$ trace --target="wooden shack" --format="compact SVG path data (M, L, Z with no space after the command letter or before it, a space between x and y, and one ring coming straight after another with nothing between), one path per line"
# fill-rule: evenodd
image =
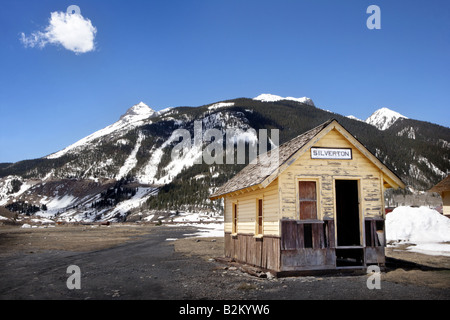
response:
M270 270L278 274L316 270L333 270L343 268L363 268L370 264L384 265L385 229L384 192L385 188L405 188L402 180L370 152L351 134L335 120L330 120L278 147L278 164L266 163L260 155L255 163L250 164L210 196L212 200L224 198L225 236L225 257L243 263Z
M444 216L450 217L450 175L446 175L448 176L445 178L437 184L431 189L428 191L431 192L439 193L441 196L443 204L442 212Z

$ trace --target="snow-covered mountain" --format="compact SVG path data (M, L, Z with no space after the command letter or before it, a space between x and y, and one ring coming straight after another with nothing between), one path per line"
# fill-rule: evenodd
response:
M397 120L402 118L407 119L409 119L408 118L395 111L391 110L387 108L383 108L376 110L367 120L366 118L366 123L367 123L374 126L380 130L385 130L392 126Z
M143 125L145 121L153 116L160 115L143 102L140 103L135 105L128 109L126 113L122 115L118 121L113 124L95 132L92 134L57 152L47 156L46 159L54 159L59 158L70 152L82 149L101 137L114 135L123 134L141 125Z
M7 206L16 212L39 215L56 220L73 221L89 221L106 220L119 221L153 214L152 211L220 211L220 204L208 200L208 195L242 169L243 165L213 164L194 164L210 141L203 141L203 145L189 148L181 153L179 158L172 160L171 153L180 138L174 134L179 128L191 133L191 146L195 145L195 122L202 122L202 134L208 129L218 129L224 136L229 128L235 129L237 136L230 141L256 141L256 129L280 128L280 144L332 118L336 119L353 133L381 160L394 169L407 184L416 190L424 190L441 179L450 169L450 129L428 123L409 119L388 109L380 109L365 122L318 108L311 108L314 104L310 98L286 98L269 94L263 94L253 99L243 98L220 101L196 107L178 107L156 111L142 102L131 107L114 123L78 141L64 149L46 157L9 164L0 164L0 206Z
M143 102L141 102L137 104L128 109L126 113L121 116L119 121L126 122L134 122L147 119L153 116L156 112Z
M288 97L282 97L277 95L269 94L262 94L258 96L253 99L256 100L264 102L276 102L284 100L287 100L299 102L305 104L312 106L315 106L313 100L309 98L305 97L300 98Z
M352 115L348 115L347 118L354 120L360 121L364 121Z

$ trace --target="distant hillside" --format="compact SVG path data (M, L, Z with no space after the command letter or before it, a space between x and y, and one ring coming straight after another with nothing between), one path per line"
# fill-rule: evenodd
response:
M450 129L434 124L402 117L386 119L388 126L377 121L377 126L317 108L310 98L284 98L265 95L256 99L241 98L218 102L196 107L179 107L156 112L143 103L133 106L115 123L83 139L60 151L46 157L9 164L0 164L0 205L5 206L14 202L28 203L38 207L42 214L75 220L123 220L135 215L153 210L166 211L220 211L220 203L208 201L208 196L218 187L242 169L244 165L212 164L194 164L195 159L201 156L201 150L193 147L176 161L171 159L171 151L180 140L173 137L172 133L178 129L188 130L193 140L195 121L201 121L204 130L215 128L225 133L227 129L234 128L243 133L250 129L279 129L280 144L332 118L336 119L375 155L402 178L410 190L427 190L443 178L450 169ZM47 211L41 210L45 203Z

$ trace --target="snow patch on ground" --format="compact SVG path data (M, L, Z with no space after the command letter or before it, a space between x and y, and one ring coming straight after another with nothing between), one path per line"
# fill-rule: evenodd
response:
M224 224L222 223L210 223L208 224L196 225L199 231L193 234L188 234L185 236L194 237L224 237Z
M197 228L198 230L195 234L185 234L184 237L224 237L224 221L222 215L207 214L197 213L181 213L180 215L173 219L174 224L168 226L178 227L181 226L189 226Z
M408 250L425 254L434 255L441 255L450 256L450 219L442 215L435 210L425 207L416 208L410 207L398 207L386 216L386 240L392 246L409 243L411 245Z

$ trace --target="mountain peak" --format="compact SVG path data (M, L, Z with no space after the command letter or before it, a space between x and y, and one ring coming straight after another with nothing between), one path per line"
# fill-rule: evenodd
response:
M376 127L380 130L385 130L387 129L399 119L401 118L408 119L408 118L395 111L392 110L384 107L377 110L368 118L365 122L372 125Z
M138 125L143 121L151 117L157 113L147 105L141 102L128 109L126 113L122 115L118 121L104 128L99 130L69 146L64 149L50 155L45 158L49 159L53 159L58 158L75 149L88 145L92 142L101 137L125 130L125 131Z
M309 98L305 97L300 98L288 97L282 97L277 95L269 94L261 94L252 100L256 100L264 102L275 102L283 100L289 100L298 102L306 104L311 106L315 106L313 101Z
M151 117L155 112L155 111L148 106L148 105L143 102L141 102L137 104L128 109L127 112L120 117L120 120L127 119L131 120L132 119L136 118L143 119Z

